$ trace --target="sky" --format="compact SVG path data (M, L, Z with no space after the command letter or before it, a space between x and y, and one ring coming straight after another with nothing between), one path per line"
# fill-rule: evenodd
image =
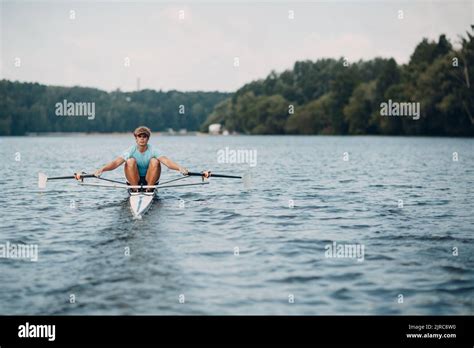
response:
M264 78L273 70L279 72L292 68L296 61L346 57L350 61L365 60L377 57L394 57L398 63L406 63L418 43L424 38L435 40L444 32L453 43L474 24L474 0L458 1L312 1L300 2L266 1L257 3L248 1L218 2L192 1L185 2L161 1L39 1L33 2L0 0L0 78L51 85L92 87L110 91L118 89L129 91L140 89L232 92L251 81Z

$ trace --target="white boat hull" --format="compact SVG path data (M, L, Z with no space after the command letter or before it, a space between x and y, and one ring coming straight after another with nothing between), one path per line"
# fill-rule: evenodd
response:
M134 217L139 219L148 211L152 204L156 193L156 189L155 192L135 192L129 191L130 196L129 201L131 211Z

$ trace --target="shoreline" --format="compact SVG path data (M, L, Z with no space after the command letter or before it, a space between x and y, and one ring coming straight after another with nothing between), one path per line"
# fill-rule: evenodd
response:
M4 137L59 137L82 136L94 136L98 135L103 136L129 135L133 135L133 132L71 132L43 132L45 133L37 132L32 132L21 135L1 135ZM196 132L179 133L179 132L172 133L164 132L152 132L153 135L162 136L208 136L208 133Z
M242 136L256 136L271 137L275 136L288 137L366 137L408 138L439 138L462 139L474 139L474 137L468 136L456 136L434 135L401 135L379 134L360 134L356 135L352 134L252 134L232 133L227 135L219 134L212 134L194 131L190 132L182 133L177 132L173 133L165 132L153 132L153 135L158 136L175 136L184 137L188 136L209 137L219 137ZM79 136L83 137L90 136L113 136L132 135L132 132L103 132L105 133L97 132L46 132L42 133L38 132L32 132L21 135L0 135L0 138L15 137L72 137Z

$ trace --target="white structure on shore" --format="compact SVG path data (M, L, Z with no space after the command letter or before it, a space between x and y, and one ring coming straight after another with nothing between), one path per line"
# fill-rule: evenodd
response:
M213 135L217 135L221 133L221 128L222 128L221 124L216 123L214 124L210 124L208 128L208 130L209 134Z

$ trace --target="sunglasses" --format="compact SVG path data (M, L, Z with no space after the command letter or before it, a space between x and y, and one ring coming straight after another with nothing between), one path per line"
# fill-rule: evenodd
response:
M146 134L139 134L137 135L136 136L136 137L141 138L148 138L148 135Z

